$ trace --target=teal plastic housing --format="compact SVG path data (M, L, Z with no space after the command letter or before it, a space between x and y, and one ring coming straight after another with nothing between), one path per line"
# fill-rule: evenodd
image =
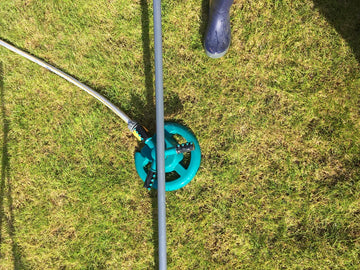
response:
M170 180L166 179L165 190L170 191L176 190L181 188L188 184L195 176L200 166L201 160L201 152L199 143L195 136L188 128L176 123L165 123L164 127L165 131L165 170L166 176L171 175ZM145 181L149 170L156 172L156 135L153 136L145 141L145 145L140 152L135 152L135 163L136 169L141 179ZM190 158L185 161L183 153L177 153L176 148L180 143L176 140L180 137L187 142L193 143L195 147L194 151L189 152ZM157 181L155 180L152 187L156 189L157 187Z

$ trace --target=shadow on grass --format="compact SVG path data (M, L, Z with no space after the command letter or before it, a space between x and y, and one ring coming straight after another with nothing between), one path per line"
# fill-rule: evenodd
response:
M145 77L146 99L146 103L141 111L144 122L150 129L155 125L155 108L154 99L153 70L151 60L150 38L149 21L149 11L148 4L147 0L141 0L140 5L141 3L141 21L142 37L143 59L144 71ZM136 100L134 97L132 101Z
M331 24L341 36L345 39L352 49L357 60L360 64L360 2L357 0L349 0L345 1L333 0L313 0L316 7L320 12Z
M149 12L149 4L148 0L140 0L141 14L142 41L143 55L143 65L145 77L145 86L146 92L145 94L146 100L144 101L138 96L134 94L131 95L131 105L137 109L136 112L132 112L136 121L138 121L149 129L149 133L150 135L154 134L156 125L155 105L154 98L155 89L154 86L154 70L152 61L153 61L152 55L150 29L150 21L151 15ZM166 96L164 93L164 112L165 116L174 114L183 109L180 98L175 92L167 91Z
M142 36L143 58L145 78L146 96L146 105L142 104L140 100L136 96L132 96L131 102L138 107L142 108L140 111L142 114L143 123L146 124L149 129L149 133L153 134L155 130L155 126L156 118L155 114L154 93L154 83L153 70L151 60L150 38L149 15L149 9L147 0L141 0L140 4L141 6L141 18ZM150 194L152 205L152 227L153 235L152 240L154 244L154 254L153 254L155 269L159 269L158 248L158 242L157 201L157 192L153 190ZM137 151L141 151L138 148Z
M2 152L1 170L0 187L0 245L4 244L3 243L4 237L2 234L4 232L3 228L4 224L7 225L7 231L10 237L11 247L12 256L14 269L27 269L23 262L20 248L15 239L15 232L14 221L13 206L12 191L10 179L10 169L8 149L8 141L9 125L9 121L6 114L5 102L4 83L4 77L3 64L4 63L0 62L0 88L1 108L1 112L3 124Z
M159 249L158 230L158 215L157 196L157 191L153 190L152 190L150 194L151 199L152 203L152 216L153 214L152 221L153 239L152 239L154 246L154 254L153 254L155 269L159 269L159 254L158 256Z

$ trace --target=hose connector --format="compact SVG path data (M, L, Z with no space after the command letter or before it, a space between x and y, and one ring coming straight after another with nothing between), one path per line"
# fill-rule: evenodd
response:
M147 133L148 131L147 129L138 123L130 120L128 123L128 127L129 129L133 134L139 141L145 141L149 138L150 138Z

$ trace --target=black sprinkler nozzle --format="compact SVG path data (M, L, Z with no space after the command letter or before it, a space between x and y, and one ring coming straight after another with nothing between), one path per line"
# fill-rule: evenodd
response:
M156 173L151 170L149 170L146 178L144 183L144 187L150 190L154 182L156 177Z
M176 146L176 152L177 154L189 152L193 151L195 148L194 144L192 142L188 142L186 143L180 144Z

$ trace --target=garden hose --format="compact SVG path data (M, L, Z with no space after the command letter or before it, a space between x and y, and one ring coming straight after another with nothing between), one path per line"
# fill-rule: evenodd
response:
M103 96L95 91L89 87L85 85L76 79L51 65L30 54L23 51L0 39L0 45L18 54L39 65L47 69L61 77L85 91L97 99L105 105L117 115L124 121L129 124L131 120L127 115Z
M12 51L45 68L63 78L86 92L94 97L106 106L123 120L127 125L129 129L139 141L146 140L148 137L146 129L138 123L130 119L125 113L103 96L97 92L68 74L51 65L28 53L19 49L8 43L0 39L0 45Z

